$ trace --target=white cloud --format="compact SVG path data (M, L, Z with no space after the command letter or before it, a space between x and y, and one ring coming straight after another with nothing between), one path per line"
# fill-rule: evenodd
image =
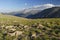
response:
M54 7L56 5L50 4L44 4L43 6L50 8L50 7Z
M52 4L44 4L42 5L37 5L32 8L34 8L43 10L44 9L50 8L56 6Z
M31 7L33 8L24 9L23 13L34 13L32 14L39 12L37 11L41 11L48 8L54 7L56 5L50 4L44 4L42 5L38 5ZM27 5L26 2L25 5Z
M38 5L34 6L35 8L38 7L43 7L41 6L48 7L54 7L56 5L50 4L44 4L42 5Z

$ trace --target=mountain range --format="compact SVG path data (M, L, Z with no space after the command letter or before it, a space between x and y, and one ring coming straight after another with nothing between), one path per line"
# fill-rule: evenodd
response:
M60 18L60 7L55 7L54 5L50 4L43 4L45 5L40 5L32 7L33 8L28 8L20 11L7 13L1 13L7 15L11 15L20 17L29 18L35 19L36 18Z
M33 15L30 15L26 17L28 18L60 18L60 7L51 7L53 8L46 9Z

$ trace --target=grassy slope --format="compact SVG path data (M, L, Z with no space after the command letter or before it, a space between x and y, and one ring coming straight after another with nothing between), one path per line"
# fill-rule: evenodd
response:
M55 23L60 25L60 18L45 18L43 19L27 19L29 20L29 24L39 23L42 24L50 23L51 25L51 23L55 25Z
M13 23L17 24L16 23L26 24L28 21L28 19L19 17L12 16L8 15L4 15L0 14L0 23L3 24L15 24Z
M35 33L36 30L38 33L42 33L43 37L42 36L40 36L38 38L35 39L38 40L38 38L39 38L39 40L40 40L41 37L41 40L42 40L42 37L43 39L48 40L52 39L52 40L55 40L55 39L57 40L60 37L60 31L59 31L59 28L60 28L60 18L52 18L50 19L50 18L46 18L46 19L26 19L26 18L20 18L20 17L10 16L10 15L0 15L0 23L2 23L0 25L2 24L12 25L12 24L20 24L21 23L21 24L28 24L29 25L33 24L33 23L39 23L44 25L44 28L43 29L38 29L38 28L32 27L31 29L22 29L22 31L24 31L24 34L22 34L28 36L30 32L33 34L33 33ZM2 40L2 36L4 31L5 33L6 29L2 29L2 33L0 29L0 40ZM6 36L6 40L10 39L9 40L12 40L12 38L14 39L15 37L14 38L9 36ZM16 30L21 30L18 27L16 27ZM52 32L50 32L49 28L52 29ZM22 40L25 38L26 38L25 36L21 38L23 38ZM49 34L52 34L52 35L50 35L51 37L49 37ZM57 24L57 27L56 27L56 24ZM14 22L15 20L16 22ZM57 35L56 33L58 33ZM29 37L26 37L29 38ZM48 24L46 25L46 24ZM47 29L45 30L45 29ZM27 30L29 30L27 31ZM53 37L51 38L51 37ZM56 38L57 37L57 39ZM58 29L58 30L57 29ZM44 31L43 30L44 30ZM27 35L26 34L27 34ZM44 35L43 34L44 34ZM58 37L59 36L59 37ZM4 38L3 38L4 39Z
M35 23L41 23L42 24L51 23L55 24L56 23L60 25L60 18L52 18L40 19L28 19L19 17L7 15L4 15L0 14L0 23L3 24L9 24L7 25L14 24L25 24L29 25Z

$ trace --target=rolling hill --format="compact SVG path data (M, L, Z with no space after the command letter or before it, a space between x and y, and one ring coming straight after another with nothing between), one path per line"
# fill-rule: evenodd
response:
M28 15L27 18L33 18L31 19L38 18L60 18L60 7L51 7L53 8L46 9L33 15Z
M8 15L6 15L0 14L0 25L6 24L9 25L18 24L28 24L27 21L28 23L28 19L19 17ZM24 22L25 22L26 23L24 23Z

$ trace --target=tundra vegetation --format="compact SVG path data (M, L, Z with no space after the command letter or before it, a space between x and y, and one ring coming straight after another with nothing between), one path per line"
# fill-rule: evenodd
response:
M21 18L13 16L9 16L3 15L2 16L0 15L1 16L0 19L0 40L60 40L60 18L52 18L38 19L31 19Z

